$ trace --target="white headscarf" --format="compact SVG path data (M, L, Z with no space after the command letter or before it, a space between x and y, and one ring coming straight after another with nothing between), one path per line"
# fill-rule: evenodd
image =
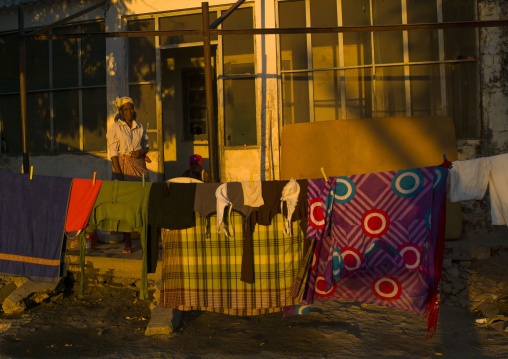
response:
M124 104L129 103L133 104L134 106L134 102L132 98L128 97L117 97L116 102L116 106L119 111L120 109Z

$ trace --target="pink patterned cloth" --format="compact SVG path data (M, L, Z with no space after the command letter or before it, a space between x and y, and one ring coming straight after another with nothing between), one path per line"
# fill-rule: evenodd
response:
M413 169L329 178L327 182L322 179L308 180L309 222L307 236L314 239L313 257L310 262L303 300L300 307L286 308L285 315L297 314L312 303L342 298L391 307L419 314L423 314L435 288L436 270L436 251L438 243L440 220L446 194L446 183L447 169L442 167L424 167Z

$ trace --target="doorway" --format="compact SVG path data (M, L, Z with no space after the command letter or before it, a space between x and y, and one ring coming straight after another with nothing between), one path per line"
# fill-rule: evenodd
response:
M161 83L162 105L163 137L164 153L165 179L178 177L189 167L188 158L193 154L200 154L204 160L203 167L209 170L208 147L208 127L206 121L206 101L203 48L202 46L161 49L161 57L162 79ZM217 114L217 99L215 62L216 56L216 46L212 46L212 72L214 76L214 109ZM217 121L216 114L213 121Z

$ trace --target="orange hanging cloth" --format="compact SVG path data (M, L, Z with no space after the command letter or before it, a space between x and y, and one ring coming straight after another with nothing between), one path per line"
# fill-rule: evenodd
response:
M94 185L92 180L84 179L73 179L67 215L65 231L67 232L80 231L84 229L88 222L92 209L94 205L102 184L102 180L96 180Z

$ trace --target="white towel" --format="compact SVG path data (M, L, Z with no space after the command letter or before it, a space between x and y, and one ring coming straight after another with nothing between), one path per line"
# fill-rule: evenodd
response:
M491 211L491 219L493 225L506 225L508 222L508 154L501 155L490 157L491 169L489 179L489 187Z
M449 178L450 178L448 194L451 202L455 202L476 199L482 199L485 195L489 181L490 163L490 158L479 158L477 159L462 161L456 161L452 163L452 167L449 172Z
M243 192L244 200L244 205L252 207L261 207L264 203L262 195L262 188L261 181L252 181L253 187L250 181L241 182Z

